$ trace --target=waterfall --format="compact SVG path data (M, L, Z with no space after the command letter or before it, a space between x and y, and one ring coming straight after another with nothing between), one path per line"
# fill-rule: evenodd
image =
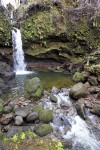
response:
M26 64L24 60L24 52L22 47L22 43L21 34L20 30L16 28L15 27L12 31L12 36L13 50L13 62L14 70L17 75L25 74L29 74L34 72L28 71L26 69Z
M22 42L20 30L16 29L15 29L13 30L12 31L12 36L13 50L13 54L14 68L15 73L16 72L25 71L26 69L26 65L24 61L24 53L22 47Z
M1 0L1 4L5 7L8 5L6 4L11 4L16 10L20 5L20 0Z

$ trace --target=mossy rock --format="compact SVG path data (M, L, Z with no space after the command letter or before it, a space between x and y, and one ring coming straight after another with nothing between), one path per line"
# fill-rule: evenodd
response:
M37 107L32 110L36 112L37 112L39 116L39 120L45 123L49 123L53 118L53 111L51 110L45 109L44 111L43 107L39 106L37 106Z
M11 42L11 35L10 30L11 32L11 27L8 21L7 20L6 16L0 12L0 45L5 46L9 46Z
M87 77L88 79L89 73L84 71L83 72L79 73L81 72L76 72L73 76L73 80L76 82L82 82L86 81Z
M39 98L40 98L42 94L43 90L43 87L39 78L35 77L36 78L29 79L25 82L24 89L24 93L26 98L34 98L32 99L36 98L34 99Z
M96 75L100 75L100 64L96 64L98 65L93 65L90 67L89 68L89 72Z
M46 123L49 123L53 118L53 114L52 110L44 110L40 113L39 118L40 120Z
M35 133L40 136L44 136L52 132L53 131L52 127L48 124L43 124L40 126L35 128Z

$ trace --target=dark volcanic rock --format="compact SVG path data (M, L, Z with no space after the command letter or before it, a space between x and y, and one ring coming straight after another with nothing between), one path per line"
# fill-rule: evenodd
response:
M34 112L33 112L29 114L26 119L27 122L34 122L37 118L38 120L38 113Z

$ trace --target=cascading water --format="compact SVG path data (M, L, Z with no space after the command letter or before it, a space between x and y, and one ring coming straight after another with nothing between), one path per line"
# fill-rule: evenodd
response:
M77 111L76 110L73 106L72 102L71 102L69 97L68 94L69 93L67 89L65 92L60 92L57 94L54 95L57 97L58 101L57 105L53 104L53 102L51 106L51 101L48 100L45 104L44 102L44 107L45 109L49 107L50 104L50 109L53 110L54 114L53 124L52 122L51 125L54 129L54 131L57 131L57 133L61 132L61 138L63 139L72 141L73 145L72 149L70 150L99 150L100 148L100 141L97 140L95 136L92 132L91 127L89 127L87 123L82 119L81 118L81 117L77 115ZM67 106L68 107L68 111L66 112L67 109L65 110L61 108L61 104L62 106L63 104ZM69 130L67 132L67 128L68 126ZM58 138L58 133L56 137ZM78 146L80 147L77 147Z
M12 31L12 36L13 50L13 61L14 65L13 63L14 67L14 71L16 74L17 75L30 74L34 72L28 71L26 69L26 64L24 60L24 52L22 47L22 43L21 34L20 30L16 28L15 27Z
M13 54L14 66L14 70L15 72L20 74L20 72L24 72L26 69L26 65L24 61L24 53L22 47L22 42L20 30L16 29L15 29L13 30L12 31L12 35L13 49Z

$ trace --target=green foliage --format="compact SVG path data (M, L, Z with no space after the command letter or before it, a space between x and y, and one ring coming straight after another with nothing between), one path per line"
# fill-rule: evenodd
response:
M58 142L57 149L58 150L64 150L63 147L62 143L60 142Z

